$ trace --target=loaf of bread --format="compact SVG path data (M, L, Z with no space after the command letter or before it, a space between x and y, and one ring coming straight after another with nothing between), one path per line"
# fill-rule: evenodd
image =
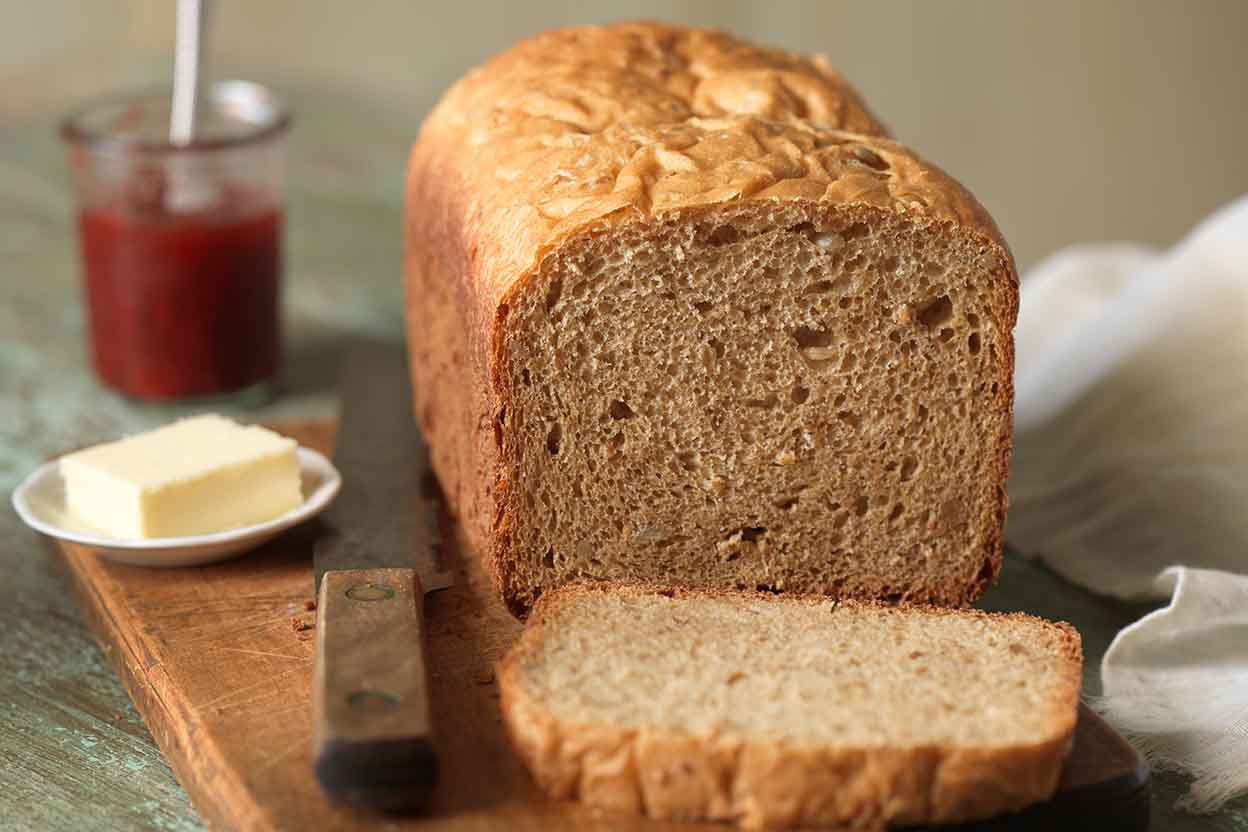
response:
M644 581L669 586L758 589L963 605L989 585L999 568L1010 435L1017 280L1010 254L988 215L959 184L891 139L852 89L822 61L754 47L724 34L649 23L566 29L537 36L500 55L453 86L428 119L411 154L405 215L407 316L417 412L449 503L492 568L507 605L521 616L545 590L573 579Z
M592 805L664 818L736 821L745 827L846 826L861 828L974 820L1013 810L1052 796L1076 725L1082 661L1079 637L1071 627L1025 616L865 602L644 589L580 584L545 593L499 673L504 720L511 739L541 786L554 797L575 797Z

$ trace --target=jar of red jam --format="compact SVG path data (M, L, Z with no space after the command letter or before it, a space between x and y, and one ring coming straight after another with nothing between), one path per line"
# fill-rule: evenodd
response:
M78 225L92 359L97 376L106 385L137 399L161 401L232 396L255 402L268 397L279 367L285 137L291 120L287 110L266 88L249 82L226 81L204 89L194 139L176 145L169 140L170 97L166 91L103 100L72 115L61 125L78 194Z

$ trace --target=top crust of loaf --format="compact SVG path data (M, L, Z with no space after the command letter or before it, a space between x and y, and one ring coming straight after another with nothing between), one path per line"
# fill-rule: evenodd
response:
M463 232L485 306L497 307L531 275L543 255L574 234L601 224L644 220L740 200L799 200L871 206L908 215L917 221L951 222L981 232L990 244L1007 248L989 215L970 194L947 175L893 141L850 86L824 61L751 45L724 33L652 23L559 29L527 39L467 75L450 89L426 121L411 161L411 175L444 177L447 200L464 212Z

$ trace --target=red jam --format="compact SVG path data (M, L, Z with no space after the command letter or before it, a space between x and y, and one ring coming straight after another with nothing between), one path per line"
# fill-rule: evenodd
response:
M79 213L94 365L100 378L111 387L139 399L164 400L230 393L274 378L279 358L279 287L283 217L281 210L238 191L229 191L205 210L185 214L165 211L159 192L137 199L133 191L119 204L92 205Z

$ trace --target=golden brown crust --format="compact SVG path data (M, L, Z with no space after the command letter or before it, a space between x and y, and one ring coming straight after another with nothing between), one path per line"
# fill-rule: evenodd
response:
M408 326L418 415L434 450L434 464L453 509L464 519L474 544L492 565L496 581L512 611L522 615L528 602L509 587L507 490L521 487L503 456L508 402L503 377L507 315L512 299L531 289L544 257L576 237L628 224L679 221L731 203L805 203L822 210L883 211L903 215L919 226L967 231L998 253L1014 296L1016 279L1010 254L991 219L975 199L948 176L892 140L850 87L822 61L752 46L725 34L651 23L560 29L524 41L457 82L431 114L411 155L406 203L405 256ZM996 575L1000 561L999 523L996 538L986 547L984 567L972 587L961 581L943 600L956 604L972 600ZM1002 332L1013 329L1015 306L999 311ZM1001 483L1008 465L1008 436L1001 437Z
M846 601L847 606L891 608L933 615L971 616L1005 622L1030 620L1056 630L1062 645L1064 696L1054 709L1066 716L1054 723L1049 739L1038 743L993 747L931 745L913 748L798 746L784 742L746 742L723 736L680 736L669 732L626 729L611 725L563 723L527 695L521 676L524 659L541 643L548 615L560 605L588 591L640 596L657 592L674 598L730 597L741 593L658 589L641 585L576 583L550 591L537 602L520 640L502 661L498 673L505 726L512 743L541 787L554 798L578 800L607 809L641 812L657 818L731 820L746 828L839 825L868 830L903 824L948 823L987 818L1050 798L1056 789L1062 762L1073 740L1081 682L1082 652L1079 634L1065 622L1052 623L1022 613L998 614L916 605L898 608L872 601ZM826 599L787 595L769 599L773 602L826 605Z

